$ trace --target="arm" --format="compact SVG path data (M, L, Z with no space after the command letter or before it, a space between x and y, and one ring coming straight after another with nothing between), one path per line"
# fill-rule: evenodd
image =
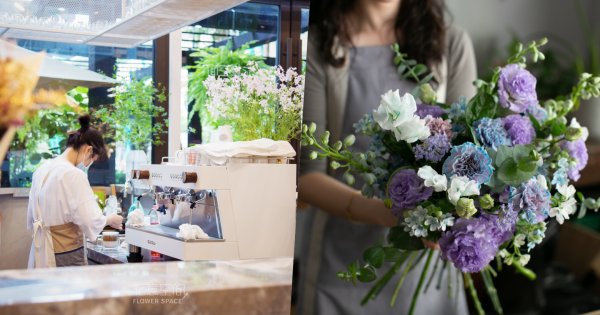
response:
M361 195L357 195L351 200L356 191L356 190L346 185L327 175L321 173L313 172L302 176L299 178L299 197L300 199L325 211L332 215L346 219L347 217L346 209L350 201L352 201L349 209L353 220L370 224L392 227L397 225L398 219L390 213L390 210L385 207L383 201L378 199L369 199Z
M456 26L451 26L448 30L448 84L446 102L448 104L457 102L460 96L464 96L470 99L478 92L473 83L477 78L477 69L475 55L471 39L466 31Z

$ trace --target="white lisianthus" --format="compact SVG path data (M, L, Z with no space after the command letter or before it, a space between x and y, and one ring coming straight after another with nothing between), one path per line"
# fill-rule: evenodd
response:
M569 219L569 215L571 211L571 208L563 205L560 206L551 208L548 213L550 217L555 217L555 218L559 224L563 224L565 219Z
M540 174L540 175L537 176L536 181L538 185L548 190L547 182L545 176L544 176Z
M575 195L576 190L573 185L568 185L570 186L564 185L557 185L557 189L560 194L568 199L569 198L570 198Z
M458 177L457 175L453 175L450 179L450 186L448 189L448 198L451 203L456 206L458 201L461 197L475 195L479 195L479 184L465 176Z
M424 140L430 136L430 129L425 124L425 120L420 119L420 116L414 115L413 117L406 121L401 124L397 128L393 130L396 137L397 141L403 140L409 143L417 142L415 141L419 140Z
M418 171L418 176L425 180L424 185L427 187L433 187L436 192L445 191L447 190L448 181L446 176L438 174L431 166L422 166Z
M573 185L557 185L557 191L568 200L562 202L558 207L554 207L549 210L549 216L555 218L559 224L563 224L565 219L569 219L569 215L574 213L576 210L576 201L574 197L576 190Z
M385 130L394 130L403 123L409 120L417 110L416 103L413 96L407 93L402 97L399 96L399 90L393 91L391 90L383 95L378 110L373 115L373 119Z
M582 134L580 138L581 139L585 142L589 136L589 131L587 127L583 127L580 125L575 117L573 117L570 124L570 127L577 128L581 128L582 132Z

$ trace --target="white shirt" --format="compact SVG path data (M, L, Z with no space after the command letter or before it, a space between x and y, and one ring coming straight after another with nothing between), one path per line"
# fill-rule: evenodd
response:
M106 219L96 201L95 196L85 173L77 168L62 156L46 162L35 171L33 175L32 187L30 192L27 216L27 229L33 229L33 223L37 216L36 208L38 197L43 221L46 226L54 226L72 222L76 224L89 239L95 239L106 225ZM51 172L43 186L43 194L40 194L43 181L48 172Z

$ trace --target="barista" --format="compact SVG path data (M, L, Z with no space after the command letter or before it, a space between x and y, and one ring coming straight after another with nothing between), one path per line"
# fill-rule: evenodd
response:
M90 126L90 115L77 117L82 128L69 133L66 150L59 156L46 162L35 171L29 198L27 218L27 229L33 229L33 240L30 253L28 268L61 267L87 265L85 238L96 239L98 235L107 225L117 229L122 229L122 217L116 214L104 216L96 201L96 197L91 188L85 172L95 161L102 161L107 157L102 134Z

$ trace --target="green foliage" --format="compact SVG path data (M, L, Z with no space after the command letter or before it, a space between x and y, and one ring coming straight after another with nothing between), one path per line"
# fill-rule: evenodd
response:
M115 141L124 143L129 142L136 149L145 150L149 144L162 145L161 135L166 133L165 126L161 123L153 123L153 118L163 117L167 115L163 107L155 105L155 102L164 102L167 98L163 86L162 90L156 88L150 79L146 78L139 80L134 76L130 79L123 77L115 77L119 82L119 86L112 89L115 102L104 107L96 113L96 116L109 127L112 132L104 135L104 137Z
M188 117L189 122L197 111L203 126L208 126L216 127L217 123L214 117L206 110L207 96L207 89L203 82L210 76L219 76L224 75L225 67L230 65L243 67L247 65L249 61L255 61L260 69L269 67L263 61L265 58L261 56L257 56L246 54L245 52L253 42L249 42L234 51L231 50L231 41L226 46L214 47L209 47L198 49L189 56L193 57L199 57L201 58L195 65L186 67L194 71L190 74L188 86L188 101L196 100L193 108ZM208 141L208 132L203 132L203 142Z
M490 94L483 92L481 92L476 95L469 101L468 106L466 112L466 117L467 125L471 126L473 122L485 117L490 118L494 118L498 105Z

